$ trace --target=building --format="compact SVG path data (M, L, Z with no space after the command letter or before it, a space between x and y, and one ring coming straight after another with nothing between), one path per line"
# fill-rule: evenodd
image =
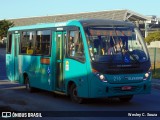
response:
M128 20L134 22L143 22L147 20L148 18L145 16L134 12L129 10L114 10L110 11L106 11L90 12L85 13L71 14L60 15L48 16L44 16L34 17L26 18L14 19L10 19L11 22L12 20L15 24L15 26L29 25L33 24L42 23L55 22L59 22L66 21L72 19L77 19L94 18L99 18L108 19L121 20L125 20L123 21Z
M61 22L73 19L77 19L94 18L99 18L108 19L119 20L130 21L134 23L139 27L141 31L143 36L145 37L149 34L147 33L150 32L157 30L160 30L160 19L159 19L155 16L146 16L130 10L125 9L123 10L117 10L105 11L89 12L73 14L56 15L44 16L34 17L24 18L12 19L8 19L13 22L14 22L15 26L20 26L36 24L43 23L57 22Z

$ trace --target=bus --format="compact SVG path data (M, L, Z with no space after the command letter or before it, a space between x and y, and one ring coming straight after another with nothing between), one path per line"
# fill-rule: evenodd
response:
M106 98L115 97L124 102L128 102L137 94L149 94L151 90L151 84L150 59L146 45L138 28L132 22L114 20L104 19L82 19L78 20L70 20L65 22L37 24L26 26L20 26L9 28L8 34L6 60L6 67L8 79L13 82L17 82L26 86L27 90L31 91L35 88L41 89L70 96L71 100L78 103L82 103L85 99L94 98Z

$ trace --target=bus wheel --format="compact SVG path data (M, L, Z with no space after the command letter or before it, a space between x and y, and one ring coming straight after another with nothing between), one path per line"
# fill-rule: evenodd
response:
M27 91L32 92L34 91L32 87L30 85L28 76L26 76L25 79L25 84Z
M133 95L128 95L130 96L120 96L119 98L121 102L130 102L130 101L133 97Z
M83 99L79 97L78 98L77 88L75 84L72 84L70 90L70 96L72 101L80 104L83 103Z

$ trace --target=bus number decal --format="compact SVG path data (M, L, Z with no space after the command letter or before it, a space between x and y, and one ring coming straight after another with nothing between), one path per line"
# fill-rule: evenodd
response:
M114 81L121 81L121 77L119 76L114 76Z

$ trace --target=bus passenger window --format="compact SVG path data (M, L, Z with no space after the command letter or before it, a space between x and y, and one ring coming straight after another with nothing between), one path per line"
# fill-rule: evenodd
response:
M7 42L7 53L11 53L11 50L12 46L11 48L12 44L12 34L9 34L9 38Z
M34 52L33 53L34 49L34 40L35 32L33 31L28 31L26 32L22 32L22 38L20 44L21 42L21 48L20 53L23 54L33 54Z
M48 55L50 54L50 49L51 43L50 38L51 40L51 30L43 30L41 31L37 31L36 36L35 50L35 54Z
M71 31L69 32L68 47L68 56L79 60L84 61L84 50L83 43L81 35L79 31Z

